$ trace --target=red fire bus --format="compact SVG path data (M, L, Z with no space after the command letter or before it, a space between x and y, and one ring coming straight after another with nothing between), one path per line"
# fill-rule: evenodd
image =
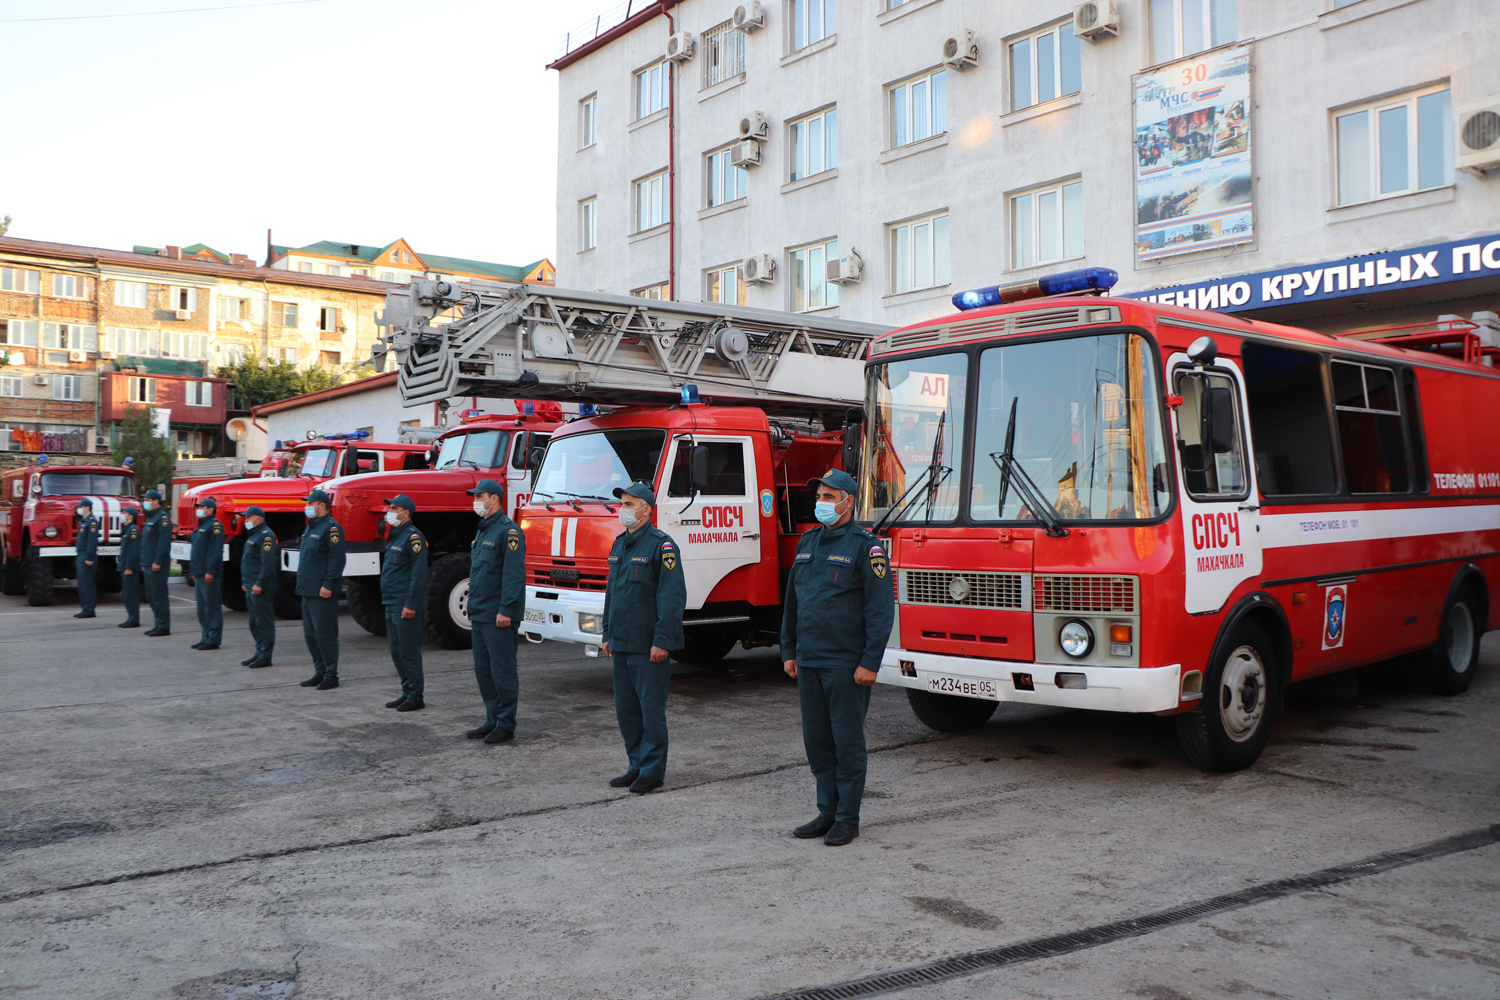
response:
M992 287L954 296L959 313L880 335L870 353L859 516L887 535L899 615L878 679L904 688L919 719L948 732L982 725L1001 701L1177 716L1182 747L1197 765L1218 771L1246 767L1262 753L1288 683L1412 653L1428 688L1448 695L1466 690L1475 672L1481 635L1496 621L1490 597L1500 569L1500 439L1484 428L1500 406L1500 374L1483 364L1489 351L1471 331L1455 328L1361 340L1134 300L1048 292L1108 291L1115 272L1092 268L1017 288Z

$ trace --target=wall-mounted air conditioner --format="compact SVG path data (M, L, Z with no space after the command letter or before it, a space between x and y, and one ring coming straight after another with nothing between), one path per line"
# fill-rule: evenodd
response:
M769 137L770 129L770 121L763 112L755 111L742 118L739 125L739 133L742 138L763 140Z
M33 375L32 381L34 385L44 386L49 384L49 376L42 374Z
M1114 0L1088 0L1075 5L1073 23L1075 35L1093 42L1118 35L1120 24L1119 14Z
M744 259L742 263L742 273L747 284L760 284L769 283L774 280L776 269L776 258L769 254L754 254Z
M851 248L850 254L844 257L828 260L825 265L825 276L827 281L838 284L850 284L857 283L861 280L863 269L863 261L859 254Z
M109 350L100 351L100 358L106 360L115 360L118 356L117 352Z
M1492 97L1482 101L1470 103L1455 109L1455 117L1458 146L1455 164L1458 168L1480 173L1500 167L1500 97Z
M761 161L761 150L760 143L752 139L745 139L733 145L730 152L730 162L733 167L750 167L758 165Z
M191 315L191 311L187 309L177 309L175 312L175 318L180 321L184 321L190 319Z
M665 58L670 61L677 62L685 62L692 57L694 50L694 38L691 32L682 31L673 34L668 37L665 50Z
M69 350L69 359L70 363L84 363L87 359L87 353L82 350Z
M960 36L950 37L944 41L942 54L944 63L951 68L961 71L977 65L979 58L979 48L975 32L966 29Z
M765 11L763 5L757 0L751 0L751 2L737 6L732 16L732 23L734 28L747 33L751 33L763 27L765 22Z

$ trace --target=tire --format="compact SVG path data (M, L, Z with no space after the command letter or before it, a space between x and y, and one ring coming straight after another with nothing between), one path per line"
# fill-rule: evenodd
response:
M241 589L243 580L239 563L241 546L231 546L231 559L224 562L222 570L221 603L232 611L244 612L247 608L246 593Z
M466 552L448 554L436 560L429 568L429 588L426 611L426 635L441 648L456 650L473 648L471 628L466 614L470 571L470 556Z
M1420 674L1421 686L1432 693L1449 696L1462 693L1469 688L1476 672L1483 629L1481 604L1470 587L1463 587L1454 594L1444 611L1438 639L1434 646L1426 653Z
M50 559L42 558L37 548L33 547L27 551L24 564L24 584L28 605L36 607L49 606L53 603L54 574Z
M984 725L994 714L999 702L953 695L947 695L907 688L906 692L910 706L918 719L929 728L942 732L961 732L976 729Z
M1268 742L1280 702L1280 674L1274 646L1264 629L1250 621L1236 624L1218 648L1228 651L1209 666L1199 707L1176 717L1180 744L1193 764L1208 771L1228 772L1246 768L1257 760Z
M20 596L26 592L24 570L20 559L14 558L7 558L0 562L0 592L7 596Z
M295 593L296 578L294 573L286 572L279 572L278 577L278 588L273 601L274 614L278 618L284 620L302 620L301 598Z
M363 629L371 634L384 637L387 633L385 611L381 601L381 593L379 579L374 577L344 578L345 593L351 616Z
M690 627L685 630L686 640L683 649L671 651L671 658L678 662L703 665L717 664L732 651L738 641L736 633L726 629Z

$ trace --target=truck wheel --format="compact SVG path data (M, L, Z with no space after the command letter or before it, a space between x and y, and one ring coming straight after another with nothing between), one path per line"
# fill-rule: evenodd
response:
M1453 596L1443 614L1442 624L1437 642L1426 654L1421 673L1422 686L1433 693L1444 695L1456 695L1468 689L1475 675L1483 630L1480 610L1482 606L1471 589L1464 587Z
M231 610L241 612L247 610L246 595L241 588L243 582L239 562L239 553L231 548L231 561L225 561L222 568L221 603Z
M25 577L21 560L16 558L4 558L0 563L0 592L8 596L20 596L26 592Z
M1267 744L1279 702L1278 668L1272 643L1264 630L1252 622L1243 622L1235 626L1223 645L1229 652L1210 665L1198 709L1176 716L1180 744L1192 763L1205 770L1223 772L1239 770L1255 763Z
M278 618L284 620L298 620L302 619L301 599L295 592L296 577L294 573L286 572L279 572L278 577L278 587L273 603L274 614Z
M685 630L685 643L683 649L671 651L671 658L678 662L693 664L708 665L716 664L731 652L738 641L735 633L730 630L698 627L690 627Z
M51 560L40 556L37 548L33 547L27 551L24 567L24 582L28 605L33 606L50 606L53 602L54 574Z
M470 556L466 553L452 553L437 560L429 570L429 588L426 612L426 633L433 642L445 649L472 649L472 635L467 613L470 566Z
M918 719L928 727L941 732L960 732L980 728L992 717L998 707L998 702L952 695L947 695L907 688L906 692L910 706Z
M381 592L378 578L345 578L344 582L345 592L351 616L365 631L378 636L385 636L387 631L384 607L381 602Z

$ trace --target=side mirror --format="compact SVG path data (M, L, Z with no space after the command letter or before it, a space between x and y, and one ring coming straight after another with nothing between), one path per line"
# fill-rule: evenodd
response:
M702 444L692 447L690 455L690 467L691 485L694 492L701 492L705 490L708 484L708 448Z
M844 469L853 477L858 478L862 452L863 436L863 424L855 423L847 426L844 431L842 449L842 461Z
M530 469L534 472L540 468L544 454L544 448L541 446L536 446L531 448L527 455L527 463Z
M354 475L359 472L357 456L355 451L352 447L345 450L342 465L341 475Z
M1233 397L1229 388L1209 386L1200 403L1200 416L1201 424L1200 437L1205 455L1230 453L1234 450L1238 435L1234 419Z

